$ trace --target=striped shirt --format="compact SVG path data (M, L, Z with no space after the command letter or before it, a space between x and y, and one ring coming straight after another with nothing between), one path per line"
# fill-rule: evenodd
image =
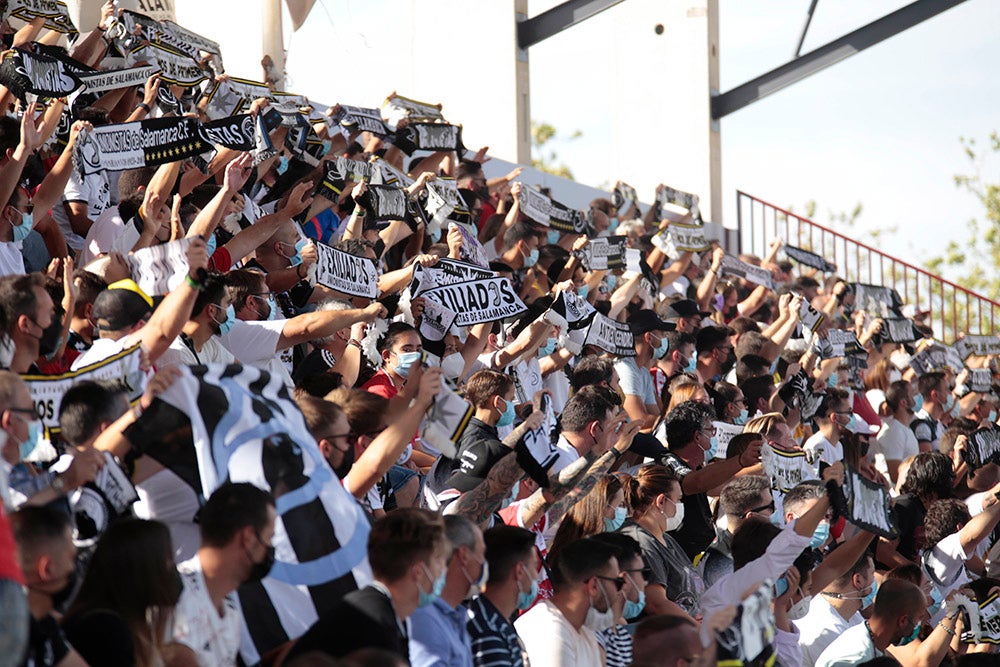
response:
M472 641L472 654L475 667L527 667L524 650L514 626L507 620L485 596L479 595L468 604L468 618L467 629Z
M606 667L628 667L632 664L633 648L633 638L626 627L621 625L615 625L602 631L595 633L598 642L604 650L605 654Z

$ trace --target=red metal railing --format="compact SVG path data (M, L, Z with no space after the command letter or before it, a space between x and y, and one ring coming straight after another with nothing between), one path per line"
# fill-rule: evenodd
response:
M771 241L776 237L791 245L812 251L838 266L838 275L851 281L892 287L896 289L905 304L912 304L922 311L930 311L929 323L939 341L954 342L959 333L980 334L994 334L1000 312L1000 304L950 281L821 225L741 191L737 191L738 242L740 251L764 257L768 252Z

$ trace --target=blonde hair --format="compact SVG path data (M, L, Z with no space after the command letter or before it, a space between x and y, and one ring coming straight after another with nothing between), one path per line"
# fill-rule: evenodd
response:
M744 425L743 433L755 433L767 436L772 436L776 435L777 427L782 424L787 425L785 417L778 412L764 414L753 418Z

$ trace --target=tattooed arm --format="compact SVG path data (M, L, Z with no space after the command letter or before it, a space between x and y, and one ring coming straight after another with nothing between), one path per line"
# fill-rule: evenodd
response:
M459 514L465 516L478 525L482 526L499 506L501 502L509 493L513 484L525 473L517 463L517 457L508 454L498 461L490 470L484 482L466 493L445 509L444 514ZM537 409L503 441L511 450L524 434L541 426L545 414Z
M596 484L600 477L608 471L616 460L630 447L634 436L640 430L641 422L628 422L623 425L617 441L608 451L602 453L592 452L561 471L557 479L552 479L549 488L538 490L521 505L519 515L522 525L527 526L534 525L547 510L551 525L557 523L573 505L585 496Z

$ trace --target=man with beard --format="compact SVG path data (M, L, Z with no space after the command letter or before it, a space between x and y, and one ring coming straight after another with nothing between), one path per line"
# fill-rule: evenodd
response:
M363 499L396 461L409 443L421 420L440 390L442 371L438 368L429 368L422 371L414 401L400 417L394 419L377 433L354 433L346 413L337 403L314 397L298 388L294 395L297 405L302 411L311 434L316 440L322 454L347 491L359 500ZM349 401L351 393L365 394L360 390L341 389L334 393ZM355 459L356 447L363 438L371 440Z
M175 611L173 637L186 648L180 650L192 665L196 660L199 667L235 667L241 638L241 616L235 592L242 583L260 581L269 573L275 558L274 537L276 513L274 500L271 494L248 483L227 483L217 488L199 512L199 525L202 543L195 557L177 565L184 586Z
M63 590L72 587L76 552L72 537L72 526L68 515L52 506L24 508L10 516L12 530L17 546L19 565L24 574L28 592L28 605L30 613L30 631L25 663L38 666L78 667L87 664L68 642L53 614L54 600Z
M697 373L699 381L703 383L720 380L732 369L736 362L735 345L733 341L734 331L730 328L725 326L715 327L702 327L697 334L696 350L697 356Z

